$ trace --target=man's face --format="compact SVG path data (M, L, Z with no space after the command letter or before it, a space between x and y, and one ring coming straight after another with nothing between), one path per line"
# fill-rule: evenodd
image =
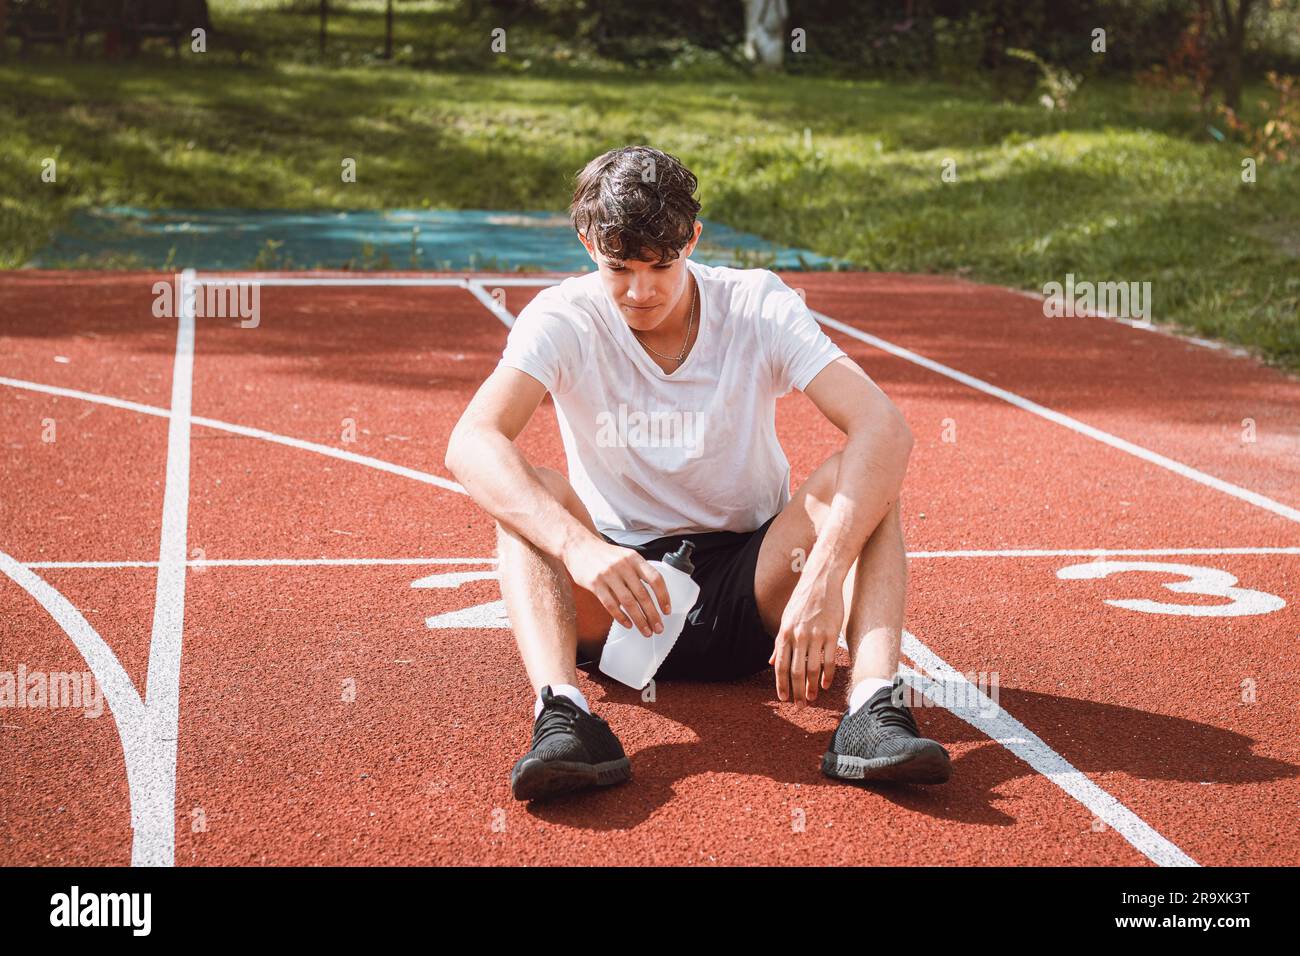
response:
M582 240L597 267L607 293L619 308L621 315L631 328L644 332L653 331L677 308L683 296L690 293L686 261L695 246L703 224L696 221L694 238L669 262L660 265L657 260L624 260L610 257L588 245L585 235Z

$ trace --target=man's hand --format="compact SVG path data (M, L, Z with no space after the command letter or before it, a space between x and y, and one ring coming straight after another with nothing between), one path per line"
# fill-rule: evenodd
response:
M823 690L832 686L839 635L844 619L842 588L828 586L826 582L813 577L803 577L799 582L785 608L770 664L774 665L777 693L781 701L792 699L801 703L815 701L819 684Z
M663 630L662 619L644 582L648 583L664 612L671 613L669 593L666 583L659 572L635 550L608 543L593 537L576 546L565 557L566 568L576 584L595 594L615 621L629 628L635 626L647 637Z

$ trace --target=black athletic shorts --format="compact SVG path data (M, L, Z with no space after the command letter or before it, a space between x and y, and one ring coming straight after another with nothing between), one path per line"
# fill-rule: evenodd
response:
M654 679L730 680L749 676L767 667L776 639L766 632L759 615L753 586L760 547L775 515L752 532L719 531L666 536L632 547L647 560L662 560L665 554L677 551L683 540L693 541L693 579L700 587L700 594L685 623L681 634ZM602 534L603 539L612 544L618 543Z

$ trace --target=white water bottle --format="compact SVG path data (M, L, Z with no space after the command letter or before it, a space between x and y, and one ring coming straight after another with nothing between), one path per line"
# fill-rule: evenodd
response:
M648 562L662 575L668 590L673 613L664 615L659 607L664 627L663 632L644 636L636 627L628 628L615 621L608 634L599 665L600 671L628 686L640 690L648 684L674 646L684 626L686 617L693 607L700 593L699 585L690 577L695 568L689 557L695 544L684 539L678 551L664 556L664 560ZM652 589L647 586L653 604L659 605Z

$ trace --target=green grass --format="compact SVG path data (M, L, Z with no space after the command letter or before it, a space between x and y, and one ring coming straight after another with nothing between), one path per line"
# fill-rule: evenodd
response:
M1070 113L1051 113L1036 105L998 102L985 90L926 83L848 81L807 76L749 78L710 64L644 74L618 69L533 35L513 38L510 57L495 57L433 2L399 7L398 64L376 61L382 18L358 13L334 17L330 51L322 62L316 54L315 17L247 3L214 6L214 19L247 49L174 59L161 47L130 63L78 62L44 54L0 68L0 268L20 268L77 207L118 204L153 207L566 209L572 174L596 153L616 145L647 142L680 156L701 178L702 215L783 243L846 259L858 268L953 274L1035 291L1070 272L1080 279L1153 282L1155 316L1201 334L1256 348L1279 365L1300 371L1300 164L1260 164L1255 185L1240 181L1241 144L1215 142L1182 100L1145 101L1129 83L1087 81ZM358 160L358 183L341 182L342 158ZM44 157L58 159L58 182L39 179ZM956 161L957 183L941 180L946 159Z

